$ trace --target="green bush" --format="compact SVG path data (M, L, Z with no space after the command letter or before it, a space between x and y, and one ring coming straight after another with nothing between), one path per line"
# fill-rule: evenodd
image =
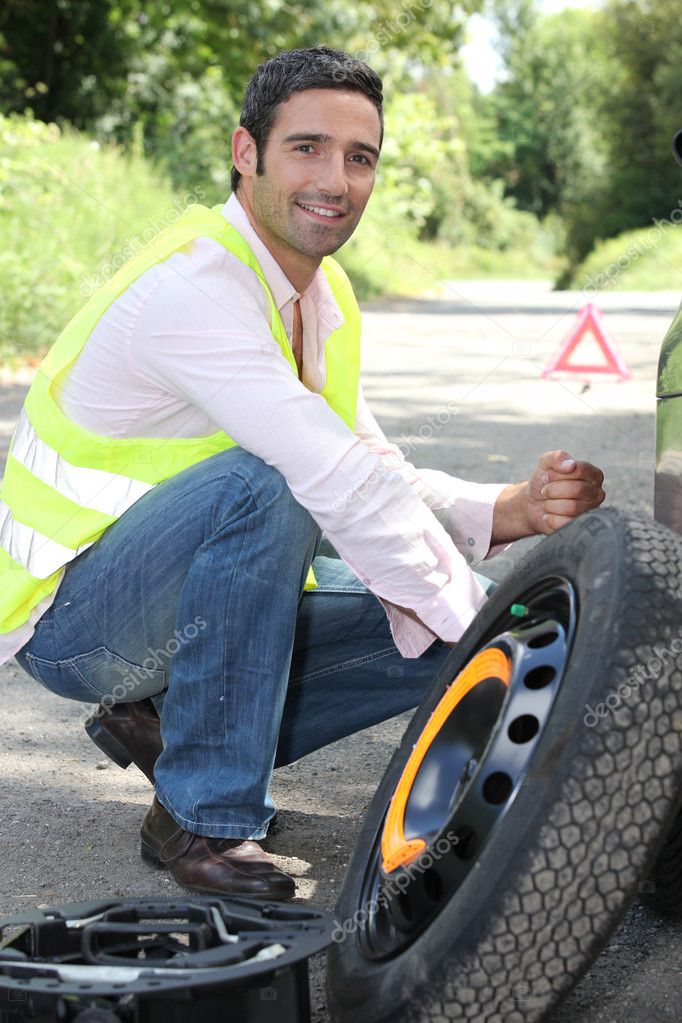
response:
M525 248L532 245L538 233L539 225L537 218L531 213L517 209L513 200L503 197L504 185L501 180L487 182L467 180L457 201L444 217L438 232L439 237L453 246L470 245L501 251L517 248Z
M145 155L163 167L176 191L194 192L200 186L205 190L207 204L212 205L229 195L231 158L230 147L231 129L239 122L239 111L230 98L223 69L217 66L208 67L201 75L179 74L162 56L150 57L144 73L135 76L129 83L125 101L117 104L97 121L95 136L105 143L113 141L131 148L140 156Z
M682 291L682 231L677 217L673 219L657 220L648 227L626 232L604 241L599 241L586 259L574 272L569 282L570 286L594 293L606 290L669 290Z
M504 251L498 248L471 244L448 245L438 239L430 241L421 240L392 216L380 195L371 199L361 223L353 236L336 255L351 279L358 299L365 299L387 295L447 294L447 282L454 279L491 278L538 278L553 279L557 272L557 239L561 229L558 221L550 219L541 227L537 227L530 247L511 247Z
M166 179L141 158L125 156L116 147L102 147L74 130L67 131L20 115L0 118L0 235L4 241L0 250L0 354L4 360L44 352L86 298L154 233L177 216L187 197L175 197Z

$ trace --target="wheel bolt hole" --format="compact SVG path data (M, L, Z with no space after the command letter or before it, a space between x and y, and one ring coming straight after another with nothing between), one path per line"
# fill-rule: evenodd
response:
M533 690L541 689L553 681L556 675L555 669L548 665L542 665L531 670L524 678L524 683L527 688Z
M483 785L483 795L487 802L494 805L498 805L504 803L508 798L512 791L513 785L512 780L509 775L504 772L493 772L485 781Z
M412 920L413 914L412 906L410 901L405 892L400 892L397 899L398 907L401 914L408 923Z
M522 744L527 742L534 738L539 729L539 721L534 715L526 714L518 717L511 722L508 729L508 736L511 741L518 744Z
M432 867L423 874L423 884L424 892L431 901L436 902L440 900L443 894L443 884L440 875Z
M476 852L477 848L477 839L476 834L473 829L467 826L461 826L455 832L452 841L452 848L455 855L460 859L465 861L472 859Z
M530 648L537 649L548 646L555 642L558 637L558 633L555 631L547 631L549 632L542 633L534 637L528 641L528 645Z

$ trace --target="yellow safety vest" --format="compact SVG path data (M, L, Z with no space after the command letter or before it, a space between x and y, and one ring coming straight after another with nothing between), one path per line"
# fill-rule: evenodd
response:
M115 299L143 273L198 237L213 238L258 274L267 299L272 333L295 374L298 370L283 323L256 257L238 231L224 219L220 208L190 205L176 224L163 231L95 293L67 325L38 368L15 428L0 493L0 635L11 631L28 621L32 609L57 587L61 569L92 544L139 498L163 481L199 461L236 444L224 431L197 438L112 438L91 432L74 423L60 410L53 394L76 360L97 323ZM335 260L327 256L321 265L345 320L325 343L326 383L321 395L350 429L354 429L358 394L360 353L360 314L349 280ZM317 586L311 570L305 589Z

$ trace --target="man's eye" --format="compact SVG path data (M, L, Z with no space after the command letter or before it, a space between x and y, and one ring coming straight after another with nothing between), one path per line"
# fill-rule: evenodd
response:
M308 151L312 151L314 148L312 144L301 144L296 147L299 151L307 150Z
M364 165L371 166L371 162L369 161L367 157L361 154L354 154L350 159L362 161Z

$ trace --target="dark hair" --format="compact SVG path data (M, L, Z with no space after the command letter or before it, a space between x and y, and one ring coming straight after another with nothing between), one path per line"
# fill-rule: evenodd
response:
M239 123L247 129L255 141L257 150L257 174L264 174L263 154L279 105L295 93L311 89L341 89L360 92L373 102L378 112L380 121L380 147L383 140L383 99L381 78L368 65L344 52L324 46L311 48L287 50L260 64L247 84ZM233 165L231 172L231 187L234 192L242 175Z

